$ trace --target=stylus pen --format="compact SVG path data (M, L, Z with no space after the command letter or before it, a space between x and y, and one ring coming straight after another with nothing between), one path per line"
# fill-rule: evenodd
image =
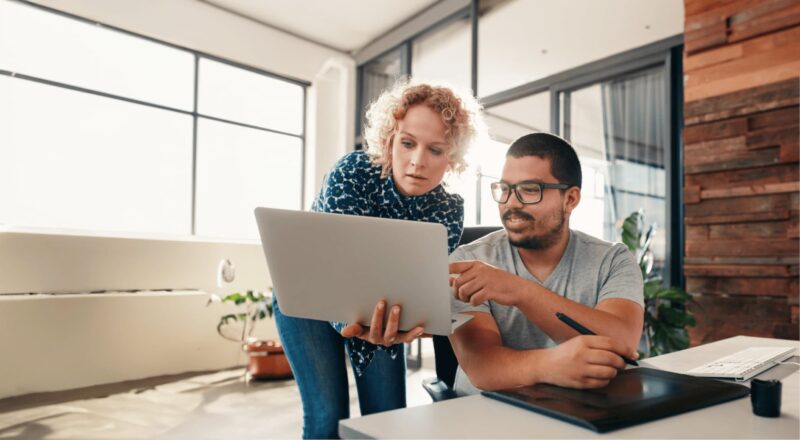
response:
M556 313L557 318L575 330L579 333L583 335L595 335L597 334L588 329L583 326L568 316L560 312ZM629 365L638 366L637 362L628 358L624 356L621 356L625 363Z

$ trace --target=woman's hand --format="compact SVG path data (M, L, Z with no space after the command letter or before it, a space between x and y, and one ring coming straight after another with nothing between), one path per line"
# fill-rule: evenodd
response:
M386 302L381 299L376 306L371 320L370 327L366 328L357 323L351 324L343 328L341 332L342 336L347 338L356 337L376 345L390 346L400 343L410 342L424 334L424 328L420 326L416 327L408 332L398 332L398 328L401 310L399 305L393 305L389 312L389 316L385 330L383 326L386 310Z

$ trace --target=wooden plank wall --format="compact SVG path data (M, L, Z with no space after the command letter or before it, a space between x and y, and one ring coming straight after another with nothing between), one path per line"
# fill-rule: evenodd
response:
M798 204L800 198L798 106L800 94L800 0L685 0L684 106L685 225L686 229L685 260L686 289L695 295L700 307L692 307L698 318L698 326L690 332L693 346L739 334L798 339L798 262L800 254Z

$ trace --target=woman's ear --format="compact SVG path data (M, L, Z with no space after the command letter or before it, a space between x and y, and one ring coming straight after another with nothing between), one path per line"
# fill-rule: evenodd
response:
M570 214L578 205L580 201L581 197L581 192L579 188L574 186L567 189L565 193L564 202L564 210L566 214Z

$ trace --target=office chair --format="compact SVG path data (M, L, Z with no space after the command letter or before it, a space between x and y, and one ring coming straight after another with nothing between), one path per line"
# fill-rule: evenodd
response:
M435 357L435 365L437 377L423 380L423 386L432 398L434 402L450 399L456 397L455 393L453 389L458 362L448 338L444 336L433 336L434 351ZM477 226L475 227L465 227L458 246L467 244L502 228L498 226Z

